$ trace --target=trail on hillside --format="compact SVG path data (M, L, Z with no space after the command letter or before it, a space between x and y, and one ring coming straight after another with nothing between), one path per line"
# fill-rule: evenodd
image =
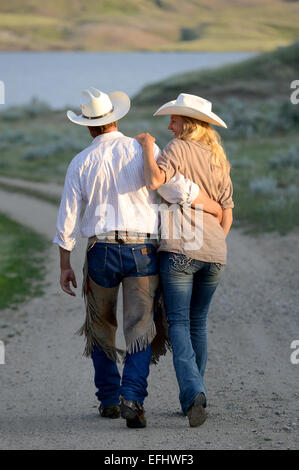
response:
M291 365L290 358L292 341L299 338L299 274L297 265L299 242L298 230L283 238L273 233L251 237L242 234L239 230L233 229L228 237L229 259L222 281L214 297L208 319L209 341L209 356L206 378L209 404L207 422L200 428L189 428L187 419L181 415L178 399L178 390L170 352L156 366L152 366L149 380L148 397L145 402L148 427L142 430L127 429L124 420L107 420L99 417L93 382L93 370L91 361L83 357L83 338L73 335L84 319L84 309L79 286L74 299L59 290L58 247L49 243L47 266L46 291L44 297L32 299L21 305L17 311L1 311L0 338L6 343L6 365L0 365L1 394L0 409L0 449L144 449L298 449L299 400L298 385L299 365ZM23 195L0 191L0 211L47 237L50 243L55 233L57 210L52 204ZM83 257L86 241L80 239L72 256L72 263L80 286ZM14 331L15 336L8 339L6 331ZM1 329L3 323L8 325L9 329ZM50 188L44 184L44 192Z

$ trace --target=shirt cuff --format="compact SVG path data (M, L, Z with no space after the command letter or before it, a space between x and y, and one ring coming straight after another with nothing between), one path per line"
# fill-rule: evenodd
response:
M71 240L71 239L67 241L63 241L56 235L53 240L53 243L58 245L62 248L68 251L72 251L74 249L76 242L75 240Z
M199 187L196 183L192 182L191 183L190 191L186 202L186 203L189 207L198 196L200 192L200 188Z

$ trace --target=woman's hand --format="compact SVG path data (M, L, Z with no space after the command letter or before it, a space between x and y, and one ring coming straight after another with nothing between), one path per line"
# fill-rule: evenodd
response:
M221 223L221 225L224 231L226 236L227 236L231 227L233 220L233 213L232 209L224 209L223 212L223 217Z
M152 147L155 141L155 138L148 133L142 133L134 137L142 146L143 148L148 147Z

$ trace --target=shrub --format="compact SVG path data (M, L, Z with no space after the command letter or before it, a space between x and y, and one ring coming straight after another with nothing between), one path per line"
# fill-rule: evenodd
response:
M27 118L28 117L34 118L47 113L51 111L51 107L47 103L42 101L35 97L33 97L29 103L25 105L19 107L15 106L9 108L5 110L5 113L0 113L0 119L3 121L15 121Z
M255 179L250 182L249 187L251 192L256 193L268 195L272 195L276 193L277 191L277 182L274 178L270 177L264 177L259 179Z
M23 141L25 137L24 133L20 131L16 131L8 129L9 130L2 131L0 134L0 143L15 143Z
M220 134L224 136L227 135L232 138L251 138L254 136L267 136L272 135L278 132L288 131L297 128L299 123L299 107L291 104L289 100L283 99L279 101L275 101L269 100L263 103L253 103L249 104L248 101L244 102L237 98L233 97L228 99L220 105L215 106L216 113L220 115L224 121L229 125L226 131L219 129Z
M33 99L26 105L22 107L26 116L31 117L36 117L40 115L44 114L50 111L51 109L49 105L47 103L42 101L35 97L31 98Z
M80 152L84 148L84 144L80 141L76 141L75 139L66 138L59 141L35 148L28 151L23 154L22 158L28 161L48 158L58 153L67 152L65 151Z
M298 168L299 170L299 146L292 145L286 150L279 150L275 156L269 159L269 164L270 168L274 169L281 168Z
M190 41L195 40L199 38L199 35L195 28L181 28L181 35L180 40L183 41Z
M230 160L230 161L232 168L240 169L245 168L250 168L254 167L255 164L250 158L246 157L241 158L243 159L237 160Z

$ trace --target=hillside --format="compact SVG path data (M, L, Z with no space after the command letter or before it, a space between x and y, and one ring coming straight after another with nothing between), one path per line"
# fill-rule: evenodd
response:
M291 82L299 77L299 41L288 47L281 47L274 51L265 53L243 62L214 69L178 75L145 88L133 99L134 109L139 121L144 123L145 116L148 116L147 126L143 125L142 131L146 130L154 135L159 143L164 145L171 138L171 134L167 129L169 117L152 117L152 113L164 103L175 98L179 93L183 92L200 95L212 101L214 110L228 124L228 129L217 128L221 135L232 169L231 173L234 186L235 213L235 223L248 224L254 233L262 227L267 230L277 230L284 233L296 226L299 219L299 137L298 133L299 119L299 104L295 105L290 101L290 96L293 91L290 87Z
M216 70L207 70L178 75L146 87L134 98L134 105L157 105L175 98L177 94L183 91L187 93L200 95L213 101L221 102L229 98L237 98L243 101L276 100L282 98L289 98L291 93L290 83L299 77L299 40L289 47L280 47L275 51L264 53L240 63L224 66Z
M104 51L125 50L190 50L221 51L226 50L263 51L273 49L279 45L285 45L299 38L299 2L295 0L195 0L191 1L171 0L98 0L53 0L46 2L35 0L12 0L8 2L0 0L0 50L100 50Z

